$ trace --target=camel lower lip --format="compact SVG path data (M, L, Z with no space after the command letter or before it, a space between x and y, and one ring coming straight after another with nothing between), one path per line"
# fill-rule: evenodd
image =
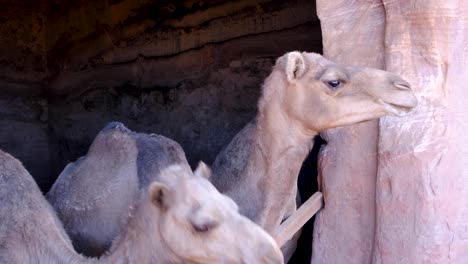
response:
M402 106L400 105L390 104L391 106L402 111L404 111L409 112L412 108L413 107Z
M412 108L413 107L410 107L394 104L386 102L384 102L384 106L387 111L392 115L398 116L402 116L409 112Z

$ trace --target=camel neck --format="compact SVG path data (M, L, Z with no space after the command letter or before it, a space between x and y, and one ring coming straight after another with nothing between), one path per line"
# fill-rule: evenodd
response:
M182 263L164 243L162 238L154 239L159 233L160 214L154 206L148 202L142 202L139 208L135 208L134 214L129 221L127 226L122 234L114 240L111 248L107 254L101 258L99 263L112 263L116 264L137 263Z
M286 116L286 112L279 103L271 102L268 104L264 104L259 110L257 117L254 138L254 143L251 149L250 158L247 165L245 174L249 180L249 185L261 191L257 195L257 215L253 219L264 228L271 233L281 222L286 217L296 209L297 181L301 165L313 146L313 137L318 133L304 132L297 121L291 120Z
M54 232L49 232L46 240L49 240L44 242L44 237L42 237L37 241L41 241L41 245L37 245L37 249L42 249L38 252L33 252L34 260L38 259L43 260L48 263L59 263L82 264L95 264L99 261L97 259L89 258L79 254L74 250L69 240L64 238L62 235L56 236L54 240L51 236ZM42 250L45 246L46 250Z
M11 242L15 245L15 240L19 239L18 244L23 246L20 248L10 248L11 252L7 251L7 259L6 263L21 263L15 257L13 261L8 261L8 253L12 253L13 256L19 253L23 262L34 263L38 262L43 263L50 263L91 264L97 261L87 258L77 253L74 249L70 240L62 226L60 221L51 207L44 198L36 186L28 186L31 182L23 181L17 184L30 187L31 192L29 197L25 197L23 200L19 199L15 201L16 206L20 205L32 204L33 206L22 208L26 216L21 219L16 219L13 221L25 221L16 226L15 234L24 234L20 237L16 238L13 237ZM2 254L2 249L0 246L0 260L4 260ZM28 227L26 233L24 228ZM30 211L32 207L35 211Z

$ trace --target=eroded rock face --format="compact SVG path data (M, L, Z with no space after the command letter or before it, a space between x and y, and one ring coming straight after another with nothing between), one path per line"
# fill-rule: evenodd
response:
M49 160L32 167L25 164L28 170L46 186L51 184L67 163L83 155L99 129L110 121L120 121L137 131L159 133L177 140L183 147L192 166L200 160L210 163L219 151L255 114L261 84L277 57L290 50L321 51L320 27L315 12L315 1L303 0L281 2L268 0L256 1L243 0L239 1L146 1L128 0L106 1L54 1L41 4L26 0L20 3L12 1L5 3L6 12L1 11L2 17L8 23L0 24L0 38L8 40L0 44L0 62L6 74L0 73L0 92L9 91L15 96L23 92L25 104L34 110L34 118L27 122L30 127L21 134L11 133L11 126L0 127L0 134L9 136L0 138L0 147L14 154L21 160L34 160L33 154ZM18 145L27 138L43 145L33 151ZM5 122L24 122L19 114L5 116ZM35 107L44 103L45 111Z
M468 91L466 87L468 80L468 5L466 1L418 1L411 3L404 1L389 1L383 0L386 11L386 23L385 52L387 69L403 75L411 82L420 99L418 108L405 118L401 119L388 117L381 120L380 127L379 154L379 168L377 180L377 225L373 263L452 263L461 264L468 263L468 180L468 153L465 148L468 144L468 118L466 114L468 103Z

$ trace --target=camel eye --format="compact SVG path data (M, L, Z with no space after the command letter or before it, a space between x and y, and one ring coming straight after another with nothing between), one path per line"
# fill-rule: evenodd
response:
M205 233L209 231L214 229L218 224L215 222L206 222L208 223L198 224L194 224L192 223L194 230L199 233Z
M341 81L337 80L331 80L333 81L328 81L326 82L329 87L333 89L335 89L342 85Z

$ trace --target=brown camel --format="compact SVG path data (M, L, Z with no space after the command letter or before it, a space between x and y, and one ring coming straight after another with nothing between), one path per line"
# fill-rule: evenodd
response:
M213 175L211 180L218 190L234 199L240 208L240 212L256 222L272 234L279 225L296 210L297 183L298 173L304 160L313 145L313 138L321 131L381 117L387 114L394 115L402 115L417 105L417 101L407 82L397 75L385 71L369 68L338 65L315 53L289 52L278 59L271 73L263 85L263 93L258 105L258 112L256 120L246 125L217 157L213 165ZM295 248L295 241L293 240L282 249L287 260Z
M208 168L204 165L199 166L194 176L179 145L173 141L161 136L134 133L119 123L111 123L98 134L85 157L66 167L47 195L77 249L87 255L98 256L107 251L114 240L127 235L135 239L141 239L141 246L145 262L138 261L130 263L147 263L158 260L161 256L168 255L172 258L167 263L283 263L281 252L271 237L262 229L238 213L237 205L229 198L219 193L207 179L210 173ZM158 196L152 196L159 205L158 218L136 218L139 199L155 188L158 187ZM165 246L160 250L149 249L144 244ZM139 232L129 229L133 225L137 226Z

